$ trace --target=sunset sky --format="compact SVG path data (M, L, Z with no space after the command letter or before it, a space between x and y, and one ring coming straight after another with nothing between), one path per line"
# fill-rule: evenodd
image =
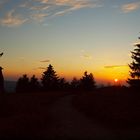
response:
M78 78L82 76L85 70L92 73L97 81L104 81L112 83L116 79L121 82L125 81L127 78L129 69L127 65L131 62L130 51L133 50L133 46L134 42L138 41L137 38L140 34L140 0L0 0L0 52L4 52L4 54L0 59L0 64L4 69L4 76L6 80L15 80L25 73L30 76L34 74L39 78L44 70L49 64L53 65L59 76L62 76L69 80L74 77Z

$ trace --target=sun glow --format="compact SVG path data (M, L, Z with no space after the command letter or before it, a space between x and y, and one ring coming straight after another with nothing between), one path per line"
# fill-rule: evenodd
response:
M117 83L118 81L117 77L116 79L115 77L114 82Z

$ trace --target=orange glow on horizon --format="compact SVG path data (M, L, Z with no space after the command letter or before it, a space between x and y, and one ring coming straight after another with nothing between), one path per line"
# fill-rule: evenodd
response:
M103 68L103 67L96 70L95 70L91 68L87 69L88 73L92 73L95 79L95 82L96 80L98 84L99 83L108 84L106 83L114 84L114 82L118 82L122 84L126 83L126 81L129 76L129 69L128 67L112 68ZM14 69L10 70L7 68L6 67L3 71L5 79L12 79L16 80L24 74L27 74L29 78L30 77L33 75L34 75L40 80L45 69L26 69L26 71L21 69ZM75 68L77 69L73 69L59 68L58 70L58 66L54 66L54 70L57 72L58 76L63 77L68 81L71 81L75 76L78 79L80 79L83 75L85 71L81 68L82 69ZM119 82L118 80L119 78Z

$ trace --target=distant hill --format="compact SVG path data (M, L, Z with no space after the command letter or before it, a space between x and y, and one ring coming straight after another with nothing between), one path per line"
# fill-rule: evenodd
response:
M4 83L6 92L13 93L11 92L15 92L16 85L16 81L5 81Z

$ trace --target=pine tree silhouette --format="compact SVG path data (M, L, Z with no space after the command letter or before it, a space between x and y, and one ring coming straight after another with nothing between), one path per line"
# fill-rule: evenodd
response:
M59 79L56 73L56 71L54 71L54 69L52 65L50 64L46 70L47 71L44 71L42 76L41 81L43 88L43 90L46 90L44 91L49 90L56 90L60 87L58 87L59 81Z
M40 85L38 80L35 76L34 74L31 78L29 83L30 85L29 84L30 88L29 86L31 92L38 92L40 88Z
M69 83L64 79L66 78L60 78L59 81L58 85L59 83L59 90L68 90L69 88Z
M71 88L74 89L74 90L79 89L80 83L80 81L75 77L74 77L71 82Z
M84 75L80 80L80 85L82 89L87 90L91 90L95 88L96 87L94 78L92 73L88 74L86 70L84 73Z
M0 93L4 93L5 89L4 91L4 79L2 71L2 69L4 68L0 67Z
M131 63L129 64L130 70L131 68L130 74L131 78L128 78L127 82L131 87L140 88L140 43L137 43L135 46L135 47L134 51L131 52L132 54L131 58L133 59Z
M23 76L18 79L16 86L16 92L25 92L29 91L29 79L25 73Z

